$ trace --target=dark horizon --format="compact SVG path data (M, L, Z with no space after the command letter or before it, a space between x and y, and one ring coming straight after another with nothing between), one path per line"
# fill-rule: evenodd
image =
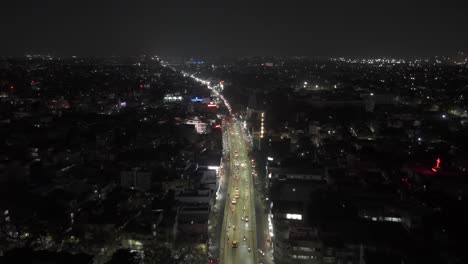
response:
M3 33L3 41L0 45L0 56L21 56L28 53L51 54L55 56L122 56L144 54L157 54L163 56L226 56L231 57L246 56L369 57L406 57L453 56L460 52L466 52L468 46L466 2L411 1L393 1L389 3L334 1L325 3L287 2L272 1L254 4L207 1L200 3L173 1L166 3L159 1L140 1L131 4L123 1L83 1L72 3L54 0L42 1L21 0L12 2L8 1L1 4L0 29Z

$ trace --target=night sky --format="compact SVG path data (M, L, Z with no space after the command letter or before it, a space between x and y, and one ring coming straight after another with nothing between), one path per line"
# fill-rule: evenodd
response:
M208 1L198 0L176 1L143 1L95 0L91 1L51 0L2 0L0 4L0 55L23 55L29 53L48 53L59 56L76 55L136 55L144 53L165 55L198 56L300 55L311 56L392 56L398 57L436 55L455 55L457 51L468 51L468 1L421 1L417 0L395 1L362 1L356 0L334 1L316 0L300 1L291 0L277 1Z

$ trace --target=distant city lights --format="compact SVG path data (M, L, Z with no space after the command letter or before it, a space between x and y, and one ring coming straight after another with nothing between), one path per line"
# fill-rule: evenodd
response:
M221 90L224 88L223 85L224 81L221 81L218 85L212 86L209 81L203 80L199 78L195 77L194 73L190 75L184 72L181 73L185 76L189 76L195 80L196 81L202 83L202 84L207 86L207 88L214 92L224 103L224 104L232 116L232 109L229 103L228 102L220 92L215 89L220 86Z

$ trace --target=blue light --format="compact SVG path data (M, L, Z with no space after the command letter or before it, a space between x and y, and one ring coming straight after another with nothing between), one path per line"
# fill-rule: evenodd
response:
M203 100L203 98L202 98L194 97L196 98L192 98L191 101L194 102L202 102Z

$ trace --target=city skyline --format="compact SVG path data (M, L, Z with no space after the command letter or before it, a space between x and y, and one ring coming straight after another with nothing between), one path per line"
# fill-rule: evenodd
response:
M335 1L194 1L100 0L96 1L21 0L0 2L0 195L0 263L135 264L292 264L468 264L468 202L468 66L467 1Z

